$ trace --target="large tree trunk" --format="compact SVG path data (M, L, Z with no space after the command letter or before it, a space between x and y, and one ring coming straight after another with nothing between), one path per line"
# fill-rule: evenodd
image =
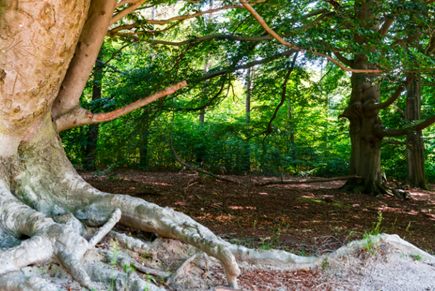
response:
M424 142L422 136L422 130L408 133L406 137L407 167L407 175L405 183L412 187L417 187L428 190L430 189L427 183L425 171L424 146ZM417 121L421 119L421 77L414 77L407 87L405 118L410 122Z
M119 219L124 225L145 231L154 232L164 237L174 238L199 248L222 262L230 285L237 287L238 266L229 247L209 230L183 214L145 201L127 196L103 193L93 188L80 177L66 157L57 131L79 124L87 124L110 120L131 107L126 107L108 114L93 114L80 107L78 101L96 59L117 1L109 0L59 1L3 1L0 6L0 214L0 247L10 249L0 252L0 286L8 286L7 290L54 290L50 284L22 287L26 279L18 271L25 266L43 263L56 262L62 266L83 286L93 289L94 285L82 259L86 251L98 242ZM104 225L89 242L82 236L78 220L90 226ZM181 84L136 102L133 107L137 108L139 103L144 105L185 85ZM62 216L68 217L66 222L56 222L52 218ZM30 238L21 243L22 236ZM18 272L12 278L10 272Z
M380 99L379 83L374 82L374 76L367 74L353 73L351 79L352 90L349 104L342 116L348 118L350 122L351 154L350 163L350 174L362 177L362 179L351 179L343 186L343 190L374 195L385 193L385 189L382 185L381 169L380 164L380 147L382 139L375 134L377 128L383 127L379 115L378 110L368 110L367 105L378 103ZM368 65L365 56L358 55L355 59L353 68L358 69L367 69Z

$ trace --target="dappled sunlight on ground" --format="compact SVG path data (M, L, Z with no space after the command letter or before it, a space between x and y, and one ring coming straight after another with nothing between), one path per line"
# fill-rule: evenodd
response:
M99 189L109 192L132 195L163 206L169 206L192 217L226 239L232 239L249 247L282 248L300 254L317 254L332 251L349 241L362 238L365 232L370 232L378 218L378 211L382 213L383 220L381 226L383 232L398 235L430 253L435 253L435 192L414 189L410 189L411 200L402 200L387 196L379 198L357 194L340 192L338 188L343 185L344 181L297 185L278 185L263 187L237 185L211 179L204 179L195 174L177 173L155 173L133 170L120 170L115 176L94 176L88 173L82 173L85 179ZM247 184L251 177L231 176L231 178ZM257 178L261 181L269 180L277 178Z

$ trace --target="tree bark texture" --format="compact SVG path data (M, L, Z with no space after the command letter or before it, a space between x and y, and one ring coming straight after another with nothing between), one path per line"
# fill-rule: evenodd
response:
M79 118L94 118L91 113L80 107L79 98L95 62L116 5L114 0L78 0L26 1L15 0L0 2L0 286L9 286L6 290L56 290L49 284L41 284L15 272L26 266L54 262L64 267L81 286L93 289L95 284L82 258L86 251L103 237L117 221L129 227L159 234L163 237L173 238L194 246L221 261L230 286L237 287L237 277L240 273L235 257L226 243L216 236L212 232L184 214L130 196L107 194L94 189L79 176L65 155L58 133L58 123L65 128L81 122ZM82 236L81 224L92 226L103 226L89 241ZM141 105L148 103L187 85L185 81L166 89ZM119 111L104 115L100 121L116 117ZM58 218L64 216L68 218L62 222L56 222ZM30 239L21 241L22 236Z
M351 85L352 89L349 104L341 116L349 119L350 123L351 154L350 161L350 175L355 175L363 178L361 179L350 179L343 187L343 191L348 191L373 195L377 195L386 193L386 189L382 186L381 167L380 161L381 153L380 148L382 137L377 134L382 125L378 110L370 106L380 103L380 85L376 80L376 75L365 73L358 73L352 72ZM372 0L367 1L356 1L354 5L355 14L362 28L374 31L379 30L379 24L372 18L375 17L371 8ZM353 69L361 70L376 69L369 64L365 55L357 53L352 61L348 61ZM363 46L365 38L355 33L354 41Z
M425 171L424 144L422 136L422 130L409 132L406 136L407 171L406 184L412 187L417 187L428 190L430 189L427 183ZM412 122L421 120L421 78L419 77L414 77L407 87L406 104L405 117L407 121Z
M382 137L376 136L377 128L382 128L382 123L379 116L378 110L372 110L368 109L368 105L380 102L380 85L374 81L374 76L367 74L363 74L353 73L351 79L352 92L349 104L342 116L348 118L350 122L351 154L350 161L350 175L356 175L364 179L351 179L343 186L343 190L374 195L385 193L382 183L380 161L380 148ZM354 68L363 69L367 68L368 66L365 56L356 55L354 62Z

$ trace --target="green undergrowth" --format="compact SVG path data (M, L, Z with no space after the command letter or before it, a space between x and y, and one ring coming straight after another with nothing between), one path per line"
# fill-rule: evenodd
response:
M316 199L303 197L296 198L304 202L313 203L321 203L331 205L336 207L341 208L351 209L353 207L349 206L343 205L339 203L335 202L333 203L329 203L326 201L320 199Z

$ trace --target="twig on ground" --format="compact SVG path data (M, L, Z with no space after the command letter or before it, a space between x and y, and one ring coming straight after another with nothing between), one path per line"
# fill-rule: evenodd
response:
M267 220L268 220L281 225L288 228L292 227L293 226L284 223L272 218L267 217L263 215L263 216L260 217Z
M280 184L298 184L315 183L328 182L342 180L346 180L354 178L358 179L362 179L363 178L355 175L350 175L352 176L348 176L329 178L308 179L301 180L283 181L271 181L256 183L253 184L256 186L279 185Z

